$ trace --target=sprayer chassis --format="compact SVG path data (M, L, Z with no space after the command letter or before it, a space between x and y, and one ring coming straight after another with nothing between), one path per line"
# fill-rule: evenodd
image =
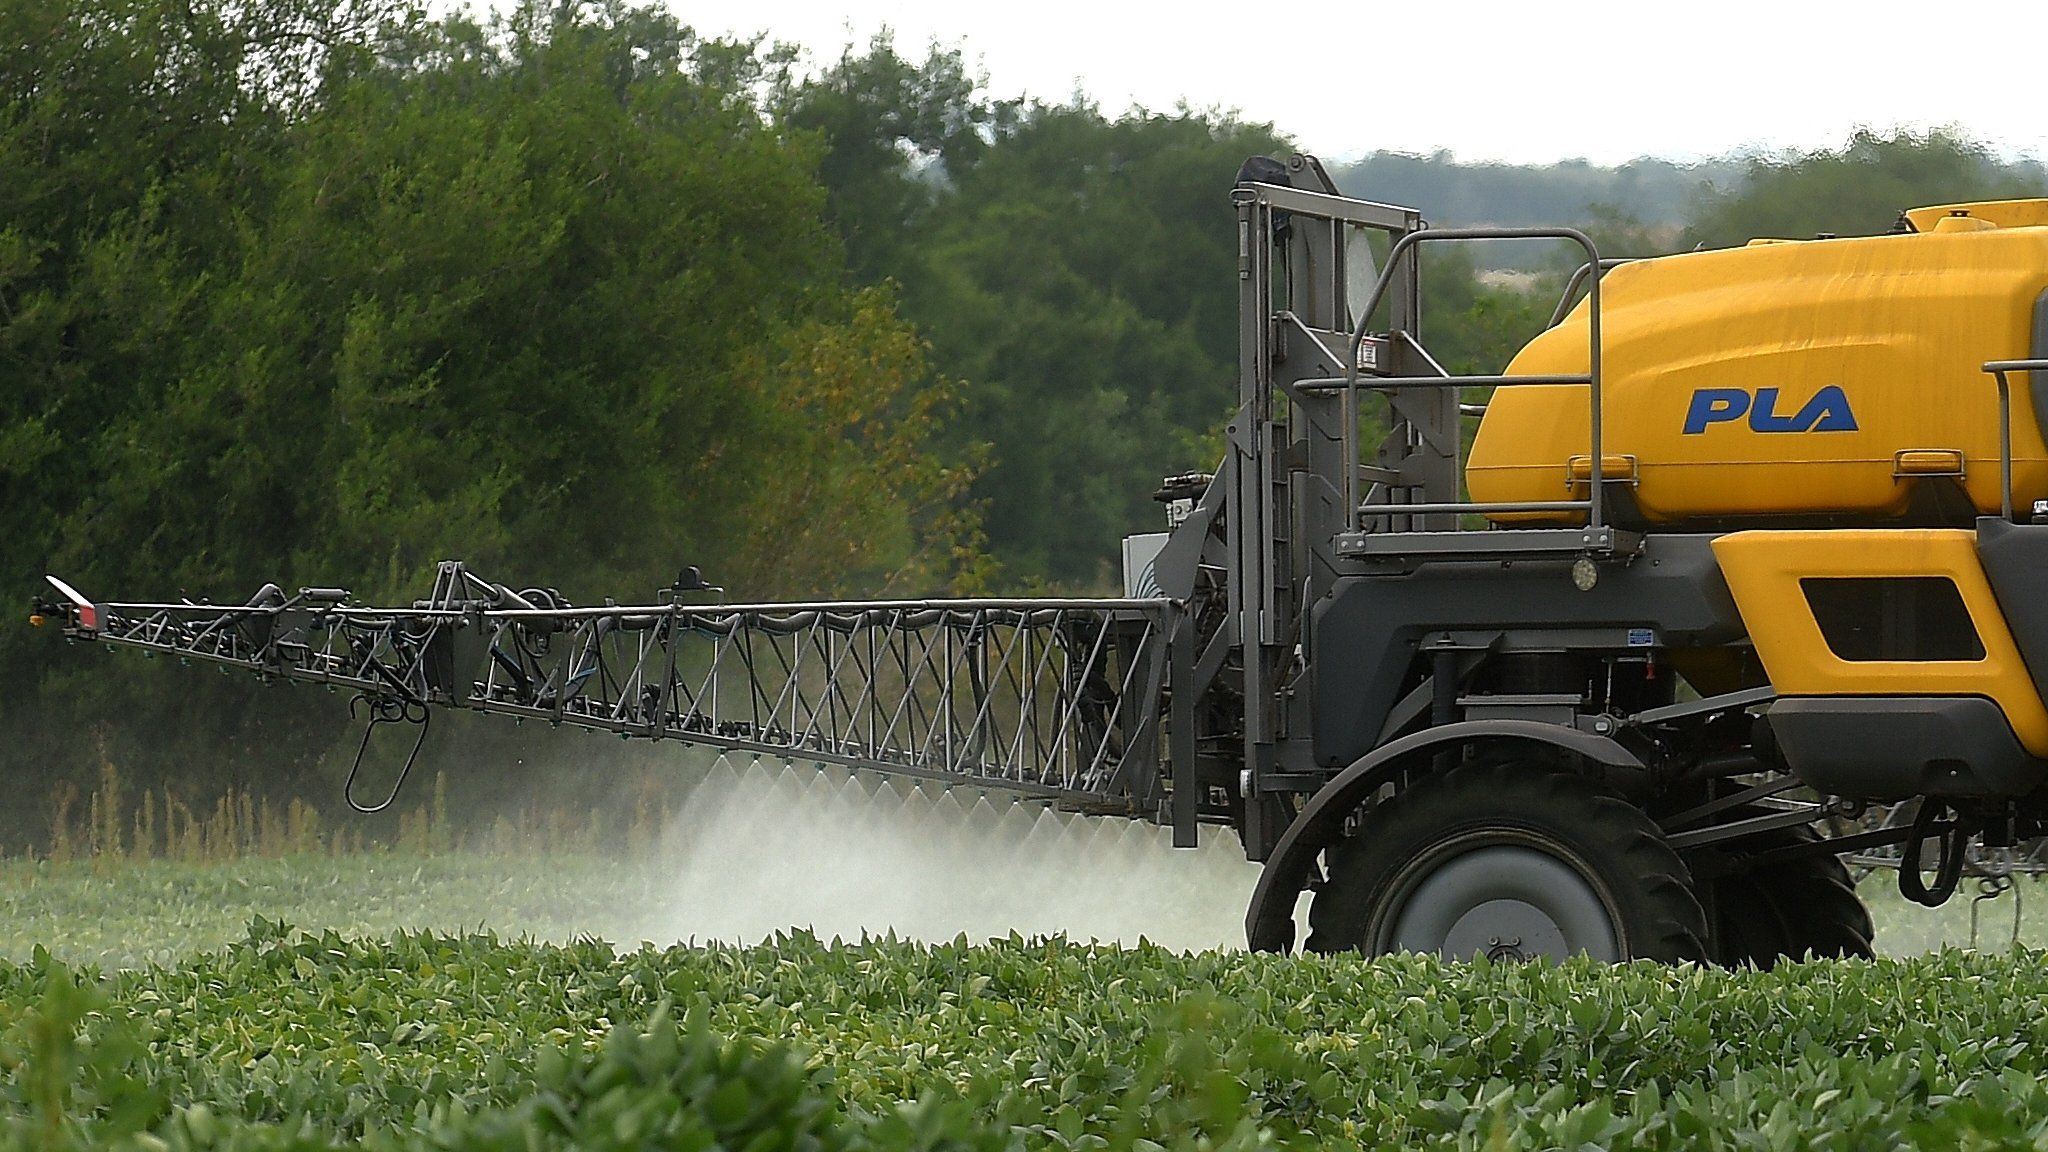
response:
M1704 894L1719 878L1786 866L1833 884L1833 855L1893 866L1939 844L1938 897L1966 870L2001 872L2037 867L2039 812L2012 794L1834 795L1791 772L1757 721L1780 697L1756 669L1748 627L1717 562L1714 532L1657 532L1626 520L1628 480L1603 442L1601 284L1611 262L1574 229L1430 229L1415 210L1343 197L1313 158L1249 163L1233 194L1239 230L1239 401L1216 472L1173 478L1163 490L1172 532L1127 546L1127 597L700 605L686 583L644 606L573 607L552 591L495 584L447 561L430 596L402 609L360 606L341 589L265 590L247 604L97 603L53 579L63 598L43 605L70 637L348 690L368 725L417 724L409 771L434 709L447 707L1004 790L1086 811L1161 822L1190 847L1201 823L1228 824L1265 871L1246 921L1254 948L1290 947L1299 894L1343 902L1341 871L1389 833L1374 812L1425 781L1503 764L1561 783L1560 813L1586 788L1627 803L1632 835ZM1552 239L1584 258L1552 323L1584 292L1587 372L1543 377L1453 376L1423 345L1420 255L1426 245L1490 239ZM1478 505L1461 499L1461 445L1474 396L1507 382L1585 388L1590 452L1567 468L1558 500ZM1683 699L1675 684L1696 674L1723 687ZM374 812L397 795L361 799L351 773L348 802ZM2006 847L1965 856L1978 832ZM1529 526L1473 530L1522 517Z

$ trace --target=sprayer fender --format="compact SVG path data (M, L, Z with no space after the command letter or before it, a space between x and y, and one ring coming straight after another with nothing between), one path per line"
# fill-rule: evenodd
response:
M1436 755L1449 749L1485 745L1522 744L1552 755L1561 752L1580 761L1629 774L1647 771L1639 758L1611 738L1558 725L1526 720L1497 719L1459 722L1435 727L1389 742L1360 758L1317 791L1278 840L1254 890L1246 918L1247 945L1254 951L1285 952L1293 947L1295 935L1294 911L1319 852L1341 839L1344 820L1378 789L1414 769L1425 767Z

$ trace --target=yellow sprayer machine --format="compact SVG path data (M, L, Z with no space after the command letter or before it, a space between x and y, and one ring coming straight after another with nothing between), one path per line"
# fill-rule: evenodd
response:
M404 607L359 605L342 589L266 587L244 604L100 602L65 585L38 607L76 641L174 654L356 693L371 725L416 725L415 758L438 709L457 708L1020 794L1046 803L1167 824L1187 847L1203 824L1227 825L1264 870L1246 919L1252 948L1292 948L1304 893L1308 949L1772 964L1780 956L1869 954L1871 927L1848 865L1893 864L1908 897L1939 904L1966 875L2031 867L2048 822L2048 279L2048 200L1908 210L1893 233L1614 261L1574 229L1433 229L1416 210L1342 197L1316 161L1250 160L1231 194L1239 235L1240 396L1219 467L1165 481L1167 531L1126 538L1123 598L706 603L695 570L638 605L574 606L550 588L500 584L447 561L427 596ZM1421 259L1444 244L1551 239L1583 262L1547 328L1496 377L1449 374L1422 341Z

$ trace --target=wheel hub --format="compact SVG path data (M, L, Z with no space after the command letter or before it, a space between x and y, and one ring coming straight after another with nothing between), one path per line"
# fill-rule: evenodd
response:
M1622 959L1619 935L1607 903L1577 869L1550 853L1528 845L1492 843L1444 854L1416 869L1395 902L1383 943L1390 949L1436 953L1448 959L1526 960L1539 956L1563 959L1581 952L1608 962Z
M1468 958L1483 954L1494 960L1524 960L1539 956L1564 957L1573 951L1561 928L1540 908L1526 901L1509 898L1486 901L1457 918L1436 950L1447 957Z

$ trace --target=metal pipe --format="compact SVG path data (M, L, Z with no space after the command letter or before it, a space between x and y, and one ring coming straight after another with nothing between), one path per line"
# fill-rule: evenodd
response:
M1590 450L1591 458L1589 527L1596 529L1603 527L1604 515L1603 389L1602 284L1604 277L1594 276L1588 288L1590 344L1589 363ZM1582 233L1576 233L1587 250L1589 263L1597 265L1600 259L1591 239Z
M1313 394L1333 392L1340 389L1383 390L1476 387L1494 387L1508 385L1586 385L1593 382L1590 373L1577 374L1438 376L1363 377L1349 378L1326 377L1310 378L1294 382L1292 388Z
M1447 502L1427 503L1368 505L1374 514L1421 515L1458 513L1585 512L1590 510L1590 500L1567 500L1563 501L1547 501L1472 503Z
M1302 213L1314 217L1391 231L1406 227L1417 215L1416 210L1402 206L1359 200L1280 185L1258 184L1254 186L1241 186L1233 191L1233 201L1240 203L1258 203L1273 209Z
M1999 393L2000 419L2001 516L2010 522L2013 518L2014 465L2011 442L2011 402L2008 372L2027 371L2034 372L2048 370L2048 359L2037 358L1986 362L1981 370L1994 375Z
M2013 462L2011 444L2010 389L2006 372L2001 370L1996 373L2000 412L2001 517L2010 522L2013 518Z
M1357 350L1355 345L1351 354L1353 366L1349 379L1342 385L1341 404L1345 475L1343 481L1347 529L1354 532L1360 529L1360 495L1358 491L1360 476L1360 438L1358 430L1358 398L1356 366Z
M1007 599L985 598L882 601L777 602L683 606L670 604L589 606L549 609L487 609L490 618L570 618L627 615L721 617L739 614L855 613L869 611L940 611L993 610L1038 611L1052 609L1085 610L1150 610L1174 604L1170 598L1119 598ZM100 604L101 608L132 614L139 612L170 612L219 615L225 612L254 617L273 615L280 610L184 603L172 604L123 602ZM465 616L463 610L444 608L337 607L319 614L347 618L392 618L453 619Z
M1589 262L1579 267L1568 281L1559 303L1554 310L1547 327L1554 327L1561 323L1569 311L1569 307L1576 292L1594 266ZM1599 261L1599 268L1602 274L1614 267L1627 263L1633 262L1638 258L1604 258Z

